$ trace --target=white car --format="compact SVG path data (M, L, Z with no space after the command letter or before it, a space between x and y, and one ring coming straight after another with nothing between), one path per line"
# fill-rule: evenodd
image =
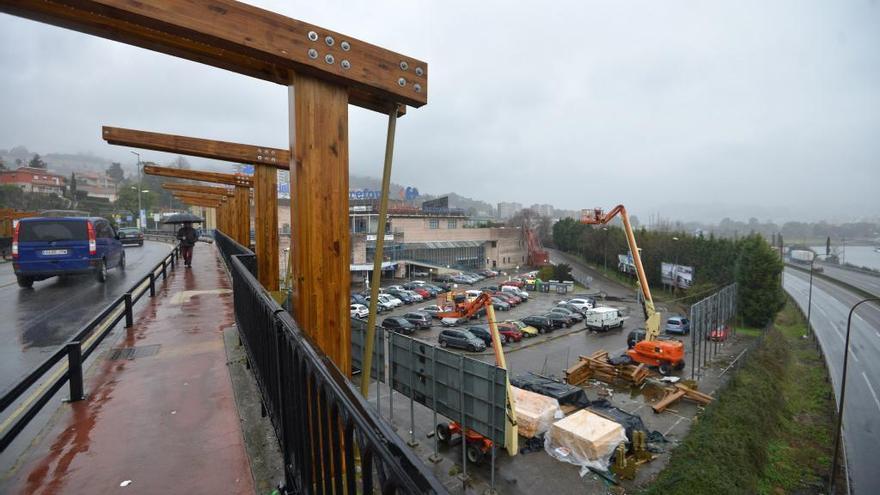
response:
M579 298L575 298L564 302L566 302L578 308L583 311L593 309L593 304L590 300L586 299Z
M402 291L406 290L403 286L399 285L392 285L394 286L390 286L383 288L387 291L393 290Z
M411 297L412 297L415 302L421 302L423 301L423 297L419 294L414 291L409 290L405 290L403 291Z
M403 303L401 300L388 294L381 294L377 297L380 301L384 302L394 308L400 307Z
M368 317L369 311L367 307L361 304L351 304L350 307L350 316L360 318L362 319Z

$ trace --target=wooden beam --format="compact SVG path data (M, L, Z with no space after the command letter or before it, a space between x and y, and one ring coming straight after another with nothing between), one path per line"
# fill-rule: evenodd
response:
M206 193L188 192L176 191L171 193L175 197L193 199L200 199L218 202L226 202L229 197L225 195L211 194Z
M203 185L168 182L161 184L164 189L175 192L192 192L209 194L231 196L235 193L233 190L228 188L215 186L207 186Z
M288 169L290 159L289 150L206 139L104 126L102 130L102 137L110 144L167 152L231 162L273 166L279 168Z
M244 247L250 247L250 232L251 228L250 215L250 188L243 186L236 186L233 198L235 225L234 223L234 230L236 234L236 240Z
M278 236L277 169L271 166L256 165L254 180L254 205L255 219L254 223L255 237L255 251L257 253L258 279L267 291L279 291L279 241ZM288 163L290 154L286 152Z
M290 114L292 118L290 142L294 145L294 159L290 167L291 187L291 224L294 230L291 240L294 279L292 295L294 315L300 327L330 358L347 377L351 370L351 337L348 301L350 286L349 258L350 248L348 217L348 114L347 95L344 89L305 75L297 75L289 93Z
M208 201L210 200L203 200L191 198L178 198L180 202L186 205L191 205L207 207L215 208L219 208L223 203Z
M144 174L166 177L216 183L221 184L242 186L249 187L253 187L253 182L250 176L242 174L234 174L204 171L200 171L157 166L155 165L144 165L143 170Z
M387 108L387 102L403 103L418 108L427 102L427 63L390 51L343 34L232 0L204 0L197 2L182 2L178 0L153 0L147 3L125 0L2 0L0 11L188 59L285 85L301 74L343 86L352 104L372 109Z

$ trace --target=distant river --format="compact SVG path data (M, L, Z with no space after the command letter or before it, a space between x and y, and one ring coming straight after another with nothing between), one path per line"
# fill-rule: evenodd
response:
M875 246L847 246L844 253L842 247L837 246L837 252L841 257L841 261L855 265L868 267L880 270L880 252L875 252ZM825 245L821 246L810 246L817 254L825 254ZM834 252L835 246L832 246L832 253Z

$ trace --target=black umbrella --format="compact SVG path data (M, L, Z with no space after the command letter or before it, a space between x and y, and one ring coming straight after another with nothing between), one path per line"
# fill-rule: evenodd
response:
M171 224L194 223L202 223L205 221L199 217L189 213L181 213L179 214L175 214L168 217L161 222L164 224Z

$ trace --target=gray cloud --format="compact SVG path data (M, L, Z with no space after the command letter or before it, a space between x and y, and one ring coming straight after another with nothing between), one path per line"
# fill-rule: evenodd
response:
M854 216L880 215L880 146L876 137L880 132L880 11L876 2L554 2L546 6L508 2L321 2L294 6L287 2L265 0L256 4L426 60L430 63L430 104L407 115L398 125L394 181L435 193L451 191L494 202L508 200L575 208L626 203L635 214L674 212L695 218L708 211L743 218L755 212L786 211L783 217L830 218L858 209ZM171 57L0 14L0 149L22 144L38 151L87 151L131 162L129 150L105 145L99 138L100 125L106 124L284 147L287 139L286 88ZM380 173L386 121L382 115L351 108L351 172L374 175ZM164 154L145 152L147 159L168 159Z

